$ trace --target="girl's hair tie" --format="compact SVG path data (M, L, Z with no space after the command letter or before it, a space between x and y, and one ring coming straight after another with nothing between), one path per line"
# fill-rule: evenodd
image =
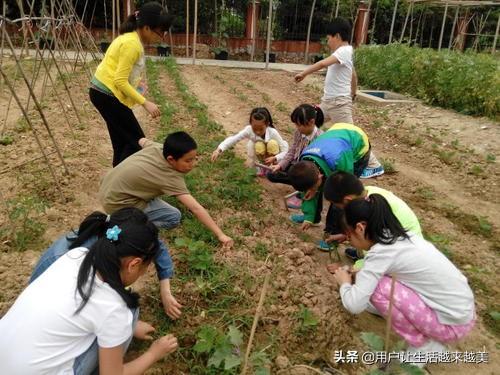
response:
M112 242L118 241L119 235L122 231L116 224L115 226L114 226L106 231L106 238Z

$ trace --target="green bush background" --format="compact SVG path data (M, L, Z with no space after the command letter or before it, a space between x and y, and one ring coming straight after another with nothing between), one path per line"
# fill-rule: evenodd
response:
M357 72L361 85L374 89L390 90L411 95L431 104L453 109L465 114L485 115L496 120L500 120L500 61L498 57L487 54L465 53L424 49L397 44L381 45L363 46L356 49L355 62Z

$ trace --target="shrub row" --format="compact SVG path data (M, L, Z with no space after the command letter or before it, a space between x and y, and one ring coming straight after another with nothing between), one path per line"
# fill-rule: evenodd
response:
M356 50L355 61L360 84L373 89L390 90L411 95L431 104L453 109L465 114L485 115L496 120L500 119L500 61L498 57L487 54L463 53L452 51L438 51L430 49L424 49L397 44L385 45L363 46Z

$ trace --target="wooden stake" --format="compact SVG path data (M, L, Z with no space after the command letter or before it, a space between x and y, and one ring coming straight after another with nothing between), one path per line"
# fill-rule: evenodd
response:
M49 159L41 142L32 124L28 114L25 110L17 95L15 90L8 78L0 66L0 73L2 76L11 93L15 99L27 122L27 123L31 130L38 146L46 162L55 184L56 188L60 195L62 202L65 202L65 198L55 173L53 169ZM56 150L58 150L57 147L56 145Z
M311 10L309 20L307 34L306 43L305 56L304 63L308 65L309 55L310 34L311 32L312 20L313 18L316 1L317 0L313 0L312 7L311 5Z
M195 0L194 20L194 24L193 29L194 27L193 44L193 53L192 64L195 65L196 59L196 52L197 34L198 14L198 0Z
M497 43L500 26L500 13L498 17L497 24L494 39L491 52L493 54L495 54L496 50L496 45Z
M116 24L115 26L116 20L116 0L112 0L112 35L113 41L115 38L115 30Z
M189 56L189 0L186 0L186 58L190 57Z
M386 324L385 346L385 353L389 352L390 334L391 330L392 318L392 312L394 301L394 293L395 289L396 277L393 275L391 275L391 285L389 301L388 314Z
M269 283L271 272L268 272L265 277L264 283L261 292L259 300L255 314L246 351L243 365L241 375L245 375L247 371L248 364L248 360L250 355L253 342L254 335L255 333L262 308Z
M256 46L256 28L257 24L256 19L256 5L255 0L252 0L252 20L251 31L252 43L250 61L254 61L255 52Z
M394 27L396 14L397 14L397 11L399 0L396 0L393 12L391 24L389 38L388 44L391 44L392 40Z
M412 4L414 3L410 3L410 4L407 11L404 24L400 38L399 43L402 43L404 36L408 21L412 7Z
M444 12L443 17L441 29L439 40L438 49L439 52L441 50L442 42L444 31L446 19L448 7L448 3L446 3Z
M266 69L268 69L269 65L269 56L271 43L272 27L272 9L273 1L269 0L268 24L267 31L266 54L265 70Z

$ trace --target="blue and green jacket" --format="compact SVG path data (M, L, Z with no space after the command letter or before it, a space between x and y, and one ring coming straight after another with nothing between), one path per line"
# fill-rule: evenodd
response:
M368 137L362 129L354 125L345 123L338 123L333 125L330 129L317 138L303 150L299 160L312 161L319 169L321 174L326 178L336 171L354 172L354 164L366 155L370 148ZM322 199L323 189L323 183L316 195L309 200L304 200L301 207L305 221L313 223L314 221L319 199Z

